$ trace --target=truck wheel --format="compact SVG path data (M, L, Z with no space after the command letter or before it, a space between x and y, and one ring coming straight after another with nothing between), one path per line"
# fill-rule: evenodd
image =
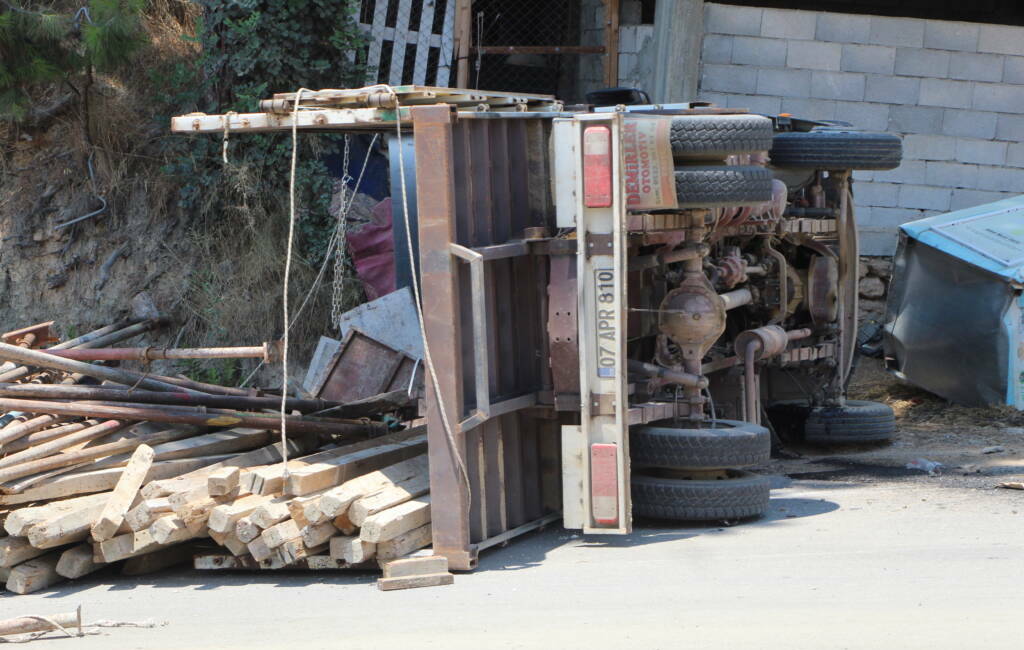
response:
M772 200L772 172L766 168L754 166L680 166L675 169L676 190L680 208L703 208L757 205Z
M693 160L721 160L730 155L763 151L768 151L772 147L773 125L770 119L760 115L739 114L735 115L703 115L681 116L672 119L670 137L673 156L678 159Z
M809 410L804 426L804 437L807 442L819 444L849 444L890 441L895 433L895 418L892 408L885 404L870 401L854 400L846 400L845 406L827 407L817 407Z
M739 470L728 470L722 479L686 479L669 470L642 470L633 474L631 491L634 514L644 517L685 521L707 521L745 519L762 515L768 507L770 484L766 477Z
M897 136L886 133L876 133L842 130L837 127L829 127L825 129L806 132L783 132L775 135L770 153L772 165L779 168L875 170L890 170L899 166L902 158L902 140Z
M770 434L766 428L747 422L728 420L717 420L712 423L713 428L679 428L656 426L633 427L630 431L630 457L634 463L656 467L700 470L748 467L768 462L770 458Z

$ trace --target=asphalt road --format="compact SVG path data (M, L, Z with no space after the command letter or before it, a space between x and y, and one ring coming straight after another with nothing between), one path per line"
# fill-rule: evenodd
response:
M81 603L86 620L155 621L154 628L110 628L80 640L39 640L30 647L89 648L426 648L810 648L1024 648L1024 627L1020 623L1024 568L1024 492L951 487L924 477L896 483L778 481L769 515L761 521L728 528L683 528L640 526L631 537L583 538L555 526L484 554L479 571L457 576L453 586L385 593L375 590L373 575L281 573L230 574L180 570L134 579L105 574L38 594L0 597L0 617L68 611Z

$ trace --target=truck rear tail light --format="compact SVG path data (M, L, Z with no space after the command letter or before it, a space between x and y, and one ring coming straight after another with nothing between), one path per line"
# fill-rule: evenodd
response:
M592 208L600 208L612 206L612 170L611 147L611 130L606 126L590 126L583 131L583 174L584 206Z
M619 491L617 469L617 445L607 443L596 443L591 445L591 504L594 521L599 525L616 525L618 521L618 497Z

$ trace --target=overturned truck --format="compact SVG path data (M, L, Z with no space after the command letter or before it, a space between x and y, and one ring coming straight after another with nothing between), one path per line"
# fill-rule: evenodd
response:
M772 426L800 432L809 443L883 441L893 434L893 412L883 405L844 398L856 344L858 251L851 170L898 167L902 145L896 136L861 132L846 124L813 122L698 104L567 108L549 96L438 88L384 87L279 94L261 104L262 113L175 117L172 129L182 133L313 130L384 132L390 141L396 251L414 250L404 266L420 293L426 349L428 431L434 553L446 555L453 570L474 568L479 551L555 520L590 534L630 533L634 515L687 520L731 520L760 515L768 505L768 479L743 470L769 459Z

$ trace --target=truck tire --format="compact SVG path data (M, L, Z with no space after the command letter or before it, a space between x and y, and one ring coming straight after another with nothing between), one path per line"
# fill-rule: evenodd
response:
M874 170L890 170L899 166L902 158L902 141L898 136L886 133L874 133L829 127L824 129L807 132L785 132L774 135L770 156L773 166L780 168Z
M724 160L728 155L765 151L772 148L773 126L771 119L760 115L744 114L735 115L703 115L681 116L674 118L671 123L670 140L674 158L688 160Z
M645 517L683 521L708 521L744 519L760 516L766 511L769 501L770 485L769 478L738 470L728 471L728 478L717 480L704 479L694 480L669 476L655 470L634 472L632 479L631 493L634 514Z
M766 168L754 166L678 166L675 170L675 183L680 208L704 208L756 205L772 200L772 172Z
M770 461L770 432L765 428L751 423L731 420L716 420L713 428L679 428L656 426L633 427L630 431L630 458L636 464L656 467L697 470L739 468L762 464Z
M870 401L856 400L846 400L845 405L840 407L818 407L810 409L804 424L804 438L808 443L823 444L849 444L882 442L891 440L895 432L895 418L892 408L885 404Z

